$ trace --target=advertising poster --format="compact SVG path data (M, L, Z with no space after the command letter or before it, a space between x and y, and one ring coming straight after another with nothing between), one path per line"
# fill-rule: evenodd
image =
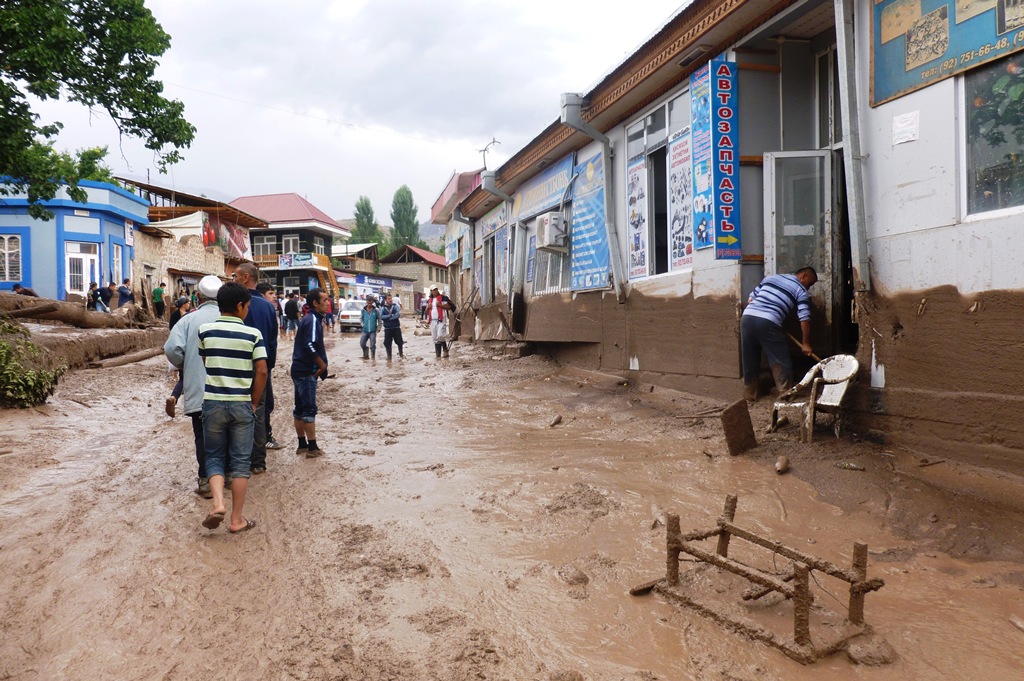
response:
M515 191L512 208L512 222L521 221L558 206L571 178L574 167L574 154L571 153L558 162L546 168L542 172L527 180Z
M486 237L493 233L501 226L506 225L506 203L503 201L497 206L482 217L478 222L482 237Z
M508 284L507 280L508 266L508 230L507 226L503 226L495 232L494 255L494 283L495 291L500 294L507 294Z
M691 267L693 263L693 182L691 143L691 132L687 128L670 141L667 154L669 203L668 207L670 258L670 270L677 270Z
M628 276L630 280L648 277L647 179L646 158L641 155L627 166L627 207L629 244L628 249Z
M570 267L570 290L577 291L608 288L610 280L610 260L605 213L605 178L603 152L577 165L574 171L577 177L573 186L570 235L571 252Z
M878 105L985 63L1024 49L1024 4L1017 0L875 0L871 10L873 20L871 106Z
M712 170L715 258L737 260L742 258L742 248L740 224L738 120L737 63L713 60L710 64L712 72Z
M536 235L531 235L529 238L529 242L527 255L526 282L531 282L533 281L536 256Z
M714 245L712 176L711 159L711 98L709 78L711 65L706 65L691 75L692 161L693 167L693 203L694 249L708 248Z

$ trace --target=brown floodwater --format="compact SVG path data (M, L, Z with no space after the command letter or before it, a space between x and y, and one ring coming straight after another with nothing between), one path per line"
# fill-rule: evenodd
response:
M407 325L408 361L358 360L357 336L336 334L329 342L334 380L321 384L317 439L328 455L316 461L294 456L286 346L274 376L278 402L273 429L287 448L270 453L268 474L252 478L245 514L259 522L255 530L236 536L199 527L208 503L191 494L195 475L189 421L162 415L170 379L160 358L125 367L74 372L47 406L0 414L0 647L0 678L195 678L203 676L311 679L572 679L721 679L1024 679L1023 633L1010 624L1011 616L1024 616L1022 568L1018 563L951 557L924 539L895 534L872 493L843 511L796 474L778 475L762 458L728 455L714 419L680 419L714 405L704 399L664 391L660 404L611 377L565 369L537 356L513 361L483 347L456 345L449 360L434 360L429 341ZM876 667L854 665L841 653L807 667L654 594L630 597L629 588L665 575L664 513L679 514L683 531L713 527L729 494L739 496L736 524L846 567L856 540L869 544L869 577L881 577L886 586L866 597L866 621L899 655L894 664ZM842 613L847 599L844 584L815 572L815 605ZM768 600L748 611L759 623L785 632L793 620L788 602ZM786 561L734 539L730 556L781 573ZM856 500L860 478L839 470L834 481ZM711 598L734 596L709 579Z

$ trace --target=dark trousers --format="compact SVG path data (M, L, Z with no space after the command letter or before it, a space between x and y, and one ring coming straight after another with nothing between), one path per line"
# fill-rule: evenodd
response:
M266 448L267 438L266 415L267 392L265 389L259 401L259 405L255 413L253 433L253 439L250 468L266 468Z
M743 377L745 384L756 383L760 372L761 351L763 351L767 359L779 390L785 390L792 385L792 362L785 332L780 326L769 320L745 314L741 319L741 350Z
M403 353L404 342L400 326L394 329L384 327L384 339L383 343L385 348L387 357L391 358L392 352L392 343L396 344L400 354Z
M271 372L268 370L266 385L265 390L266 405L264 421L266 434L265 441L269 441L272 437L271 415L275 407L271 376Z
M155 301L154 304L155 310L155 314L157 318L163 318L164 314L165 306L164 302L160 301Z
M201 411L190 415L191 419L194 438L196 457L198 468L198 478L207 478L205 448L202 413Z

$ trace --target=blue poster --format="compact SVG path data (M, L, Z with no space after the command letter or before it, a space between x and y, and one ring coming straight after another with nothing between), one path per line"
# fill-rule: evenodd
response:
M526 181L519 187L515 191L511 213L512 221L522 221L547 210L558 206L561 202L563 194L571 178L574 166L574 154L571 153L562 159Z
M875 106L993 60L1024 49L1024 6L1017 0L875 0L872 9L872 75L870 104Z
M536 235L531 235L529 238L529 243L527 257L527 261L526 282L531 282L533 281L536 252Z
M496 231L494 239L494 287L496 292L502 294L507 294L507 270L508 265L507 261L508 251L508 230L507 226L503 226Z
M727 61L712 61L710 65L712 70L711 89L713 106L711 119L712 139L712 170L715 258L737 260L742 258L742 248L740 224L738 120L737 79L738 65Z
M711 137L711 96L709 79L710 63L691 75L692 164L693 168L693 209L694 249L708 248L714 245L714 229L711 157L712 148Z
M570 265L570 290L577 291L608 288L610 284L610 255L607 236L607 226L605 214L605 177L602 152L576 166L574 173L577 177L573 186L570 235L571 252Z

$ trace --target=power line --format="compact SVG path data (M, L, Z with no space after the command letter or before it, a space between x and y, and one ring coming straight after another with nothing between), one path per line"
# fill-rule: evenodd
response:
M468 145L463 145L441 140L405 133L389 128L376 128L343 121L334 118L315 115L240 98L212 92L165 81L164 84L170 86L210 96L283 113L334 124L345 127L375 132L384 131L388 134L413 140L455 148L477 151Z

